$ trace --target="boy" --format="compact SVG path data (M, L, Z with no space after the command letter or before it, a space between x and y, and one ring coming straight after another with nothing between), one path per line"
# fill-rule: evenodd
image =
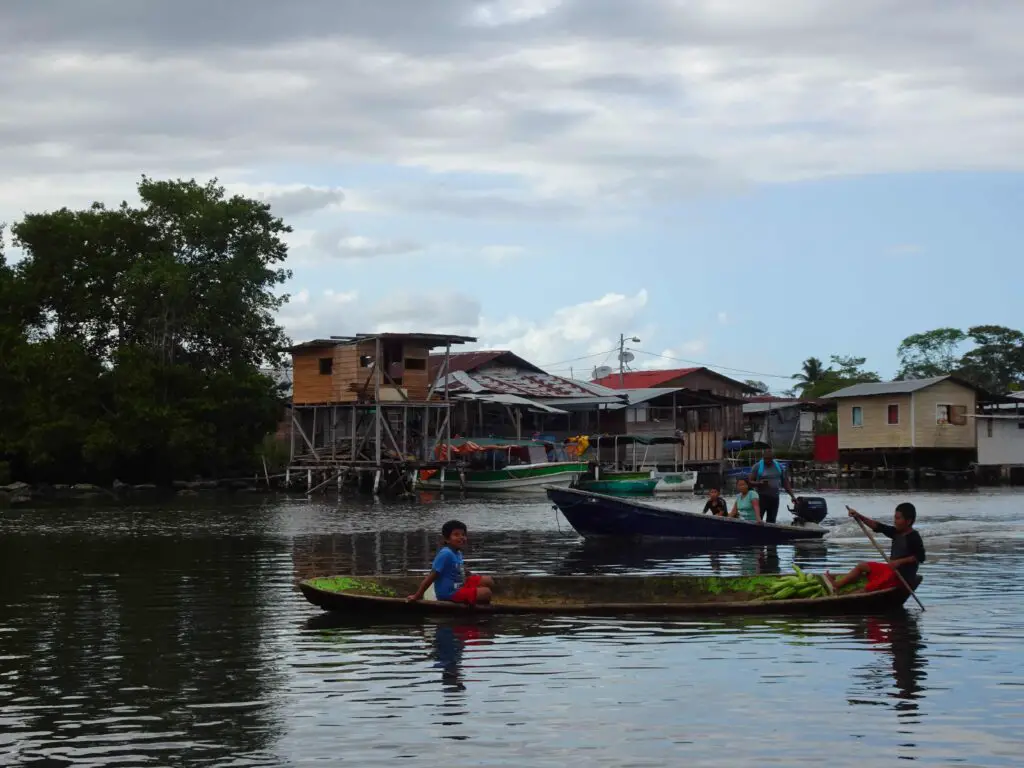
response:
M714 516L726 516L728 513L727 503L720 495L720 490L716 487L709 488L709 497L703 509L703 513L711 512Z
M863 576L867 576L866 592L882 590L903 585L897 574L897 570L913 589L919 564L924 562L926 558L922 537L913 527L916 520L916 509L912 503L904 502L896 506L892 527L862 515L852 508L847 507L849 516L861 521L874 531L879 532L892 539L890 563L862 562L837 581L827 570L825 576L837 590Z
M409 601L420 601L431 584L435 584L435 593L438 599L473 605L491 603L493 581L491 577L471 574L465 569L462 552L467 540L467 526L458 520L450 520L442 525L442 535L445 545L439 549L433 561L431 569L420 585L416 593L408 597Z

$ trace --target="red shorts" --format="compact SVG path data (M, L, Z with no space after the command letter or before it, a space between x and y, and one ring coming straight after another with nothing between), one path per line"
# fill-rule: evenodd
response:
M869 570L867 579L866 592L878 591L895 587L900 586L901 582L895 570L885 563L879 562L869 562L867 565Z
M471 605L475 605L477 601L477 590L480 585L481 580L481 576L476 574L471 574L460 588L454 592L450 598L451 602L456 602L467 603Z

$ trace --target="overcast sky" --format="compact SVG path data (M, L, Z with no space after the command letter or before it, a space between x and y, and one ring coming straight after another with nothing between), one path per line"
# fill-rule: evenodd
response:
M484 347L508 348L557 373L582 375L607 362L620 332L639 336L636 364L663 367L709 362L740 378L757 377L780 389L808 355L859 354L885 377L895 372L895 348L904 336L941 325L1004 324L1024 328L1020 283L1024 146L1024 4L1017 0L860 0L851 3L802 0L298 0L175 0L4 0L0 5L0 220L15 221L26 211L131 199L139 176L218 178L232 190L267 198L291 226L292 303L281 316L293 339L374 330L450 331L478 335Z

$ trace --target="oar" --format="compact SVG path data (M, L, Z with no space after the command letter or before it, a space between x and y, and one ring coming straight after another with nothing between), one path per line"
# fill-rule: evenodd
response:
M883 548L879 545L872 532L859 518L854 518L862 530L876 548L888 565L890 561ZM898 569L893 569L900 580L924 612L926 610L914 591Z

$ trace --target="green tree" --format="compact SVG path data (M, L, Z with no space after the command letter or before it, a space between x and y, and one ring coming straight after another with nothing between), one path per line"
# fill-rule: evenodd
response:
M808 390L813 388L822 381L823 381L827 374L827 370L822 361L817 358L812 356L805 360L802 365L802 370L791 377L798 382L793 389L802 395Z
M1004 393L1024 383L1024 335L1021 331L995 325L983 325L969 328L967 334L975 346L963 355L960 361L959 374L982 388L995 393Z
M762 381L749 379L744 381L745 384L753 389L757 395L767 395L769 392L769 386Z
M900 365L896 380L929 378L951 374L961 367L959 350L968 337L961 329L946 327L908 336L899 344L898 353Z
M0 448L25 475L39 479L83 479L164 480L197 474L214 475L249 469L264 435L274 428L282 406L277 385L259 369L278 367L288 342L274 315L287 299L273 290L291 276L280 265L288 255L281 235L291 231L263 202L227 194L216 182L154 181L143 176L138 188L141 206L109 209L98 202L85 210L28 214L11 229L26 258L11 268L0 258L0 351L11 350L4 372L6 418L0 423Z

